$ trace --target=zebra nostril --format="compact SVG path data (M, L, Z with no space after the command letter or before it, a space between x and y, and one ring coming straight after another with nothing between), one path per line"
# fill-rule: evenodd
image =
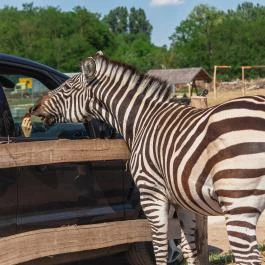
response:
M35 111L39 109L42 105L41 103L37 103L32 107L32 111Z
M36 106L34 106L29 109L29 113L31 113L31 114L36 111L38 107Z
M33 115L37 115L37 116L41 114L41 107L40 109L41 105L42 104L37 104L35 105L29 109L29 113Z
M30 114L33 112L34 108L34 106L32 107L30 107L28 111Z

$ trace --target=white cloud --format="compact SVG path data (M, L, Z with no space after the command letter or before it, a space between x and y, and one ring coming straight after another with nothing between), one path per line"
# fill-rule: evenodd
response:
M151 0L151 5L157 6L168 5L176 5L184 3L184 0Z

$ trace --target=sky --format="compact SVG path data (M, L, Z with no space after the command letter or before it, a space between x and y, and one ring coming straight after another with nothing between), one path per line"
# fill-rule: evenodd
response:
M22 3L29 3L33 2L34 6L40 7L53 6L58 7L64 11L70 11L73 7L78 6L84 7L91 12L96 12L104 16L111 10L119 6L125 6L129 9L132 7L140 8L144 9L147 18L153 27L152 36L152 42L158 46L167 45L171 44L169 38L175 31L176 26L178 26L182 20L186 19L195 6L201 4L207 4L221 10L236 9L237 5L246 1L238 0L122 0L50 0L0 0L0 8L7 6L13 6L18 8L22 8ZM265 0L255 1L257 0L247 0L256 4L265 5Z

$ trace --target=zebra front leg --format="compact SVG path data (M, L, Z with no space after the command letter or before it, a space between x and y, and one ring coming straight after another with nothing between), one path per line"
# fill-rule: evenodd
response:
M226 214L226 225L229 242L237 265L260 265L261 263L260 255L256 239L256 226L259 215L259 213L252 213L246 214Z
M196 234L197 230L196 221L196 215L193 213L181 207L176 207L176 209L181 229L181 245L182 253L187 262L188 265L200 265L196 243Z
M153 247L156 261L156 265L167 265L168 241L167 233L168 231L168 201L166 197L160 188L161 187L151 187L148 185L144 186L140 185L140 199L142 208L149 223L151 227Z

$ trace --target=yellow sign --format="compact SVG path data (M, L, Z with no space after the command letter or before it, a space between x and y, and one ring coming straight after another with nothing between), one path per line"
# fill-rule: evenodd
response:
M32 88L33 82L32 83L32 78L19 78L19 83L21 83L25 84L25 85L27 89Z

